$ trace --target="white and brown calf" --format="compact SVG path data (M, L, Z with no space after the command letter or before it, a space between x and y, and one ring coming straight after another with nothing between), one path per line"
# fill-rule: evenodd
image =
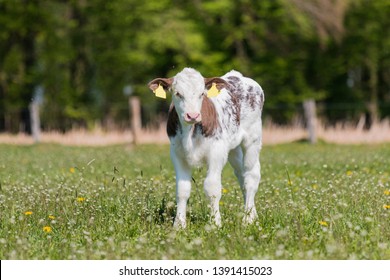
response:
M186 68L172 78L157 78L149 83L149 88L154 91L161 87L171 92L173 96L168 118L167 131L171 145L170 153L176 174L176 187L177 213L174 224L177 227L186 227L186 208L191 189L191 168L205 163L209 166L204 184L205 193L209 199L213 218L216 225L221 225L221 217L219 207L222 192L221 175L222 169L228 160L232 166L244 196L245 204L245 222L250 223L256 219L257 215L254 200L261 177L259 155L262 143L262 124L261 117L264 100L264 92L258 83L236 71L232 71L219 78L203 78L201 74L192 68ZM211 98L207 97L207 92L213 84L220 90L219 95Z

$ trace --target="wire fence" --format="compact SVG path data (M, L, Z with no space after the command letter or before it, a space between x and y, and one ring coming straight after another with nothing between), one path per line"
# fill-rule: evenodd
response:
M0 132L7 132L14 133L23 132L32 133L33 128L32 123L38 123L39 128L45 131L63 131L77 129L92 129L95 127L102 128L106 130L125 130L131 127L131 109L128 102L110 104L120 113L116 116L104 116L91 122L86 120L78 119L76 120L65 117L56 119L57 124L53 122L53 118L44 106L39 106L39 112L34 112L36 121L32 121L31 109L16 106L0 112ZM321 123L327 126L335 126L341 123L359 126L363 121L366 128L369 121L367 105L346 102L342 103L334 103L316 102L316 116ZM268 104L266 103L264 107L263 116L264 123L269 125L298 126L305 126L304 109L303 104L296 103L292 104L283 103L279 104ZM139 117L143 128L157 128L167 117L167 109L169 105L163 106L157 110L147 110L150 108L141 103L139 110ZM390 102L378 104L378 110L381 114L378 120L384 120L390 118ZM64 129L64 122L67 124Z

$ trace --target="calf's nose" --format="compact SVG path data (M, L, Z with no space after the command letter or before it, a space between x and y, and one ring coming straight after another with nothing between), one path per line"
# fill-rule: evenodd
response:
M186 113L185 116L185 121L190 122L194 122L199 120L200 114L201 113Z

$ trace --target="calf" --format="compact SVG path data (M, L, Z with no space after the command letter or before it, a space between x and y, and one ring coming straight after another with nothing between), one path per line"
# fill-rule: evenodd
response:
M167 131L170 141L170 153L176 174L176 190L177 212L174 224L177 227L186 227L186 208L191 189L191 168L205 163L209 166L204 184L204 190L210 202L213 219L216 225L221 226L221 217L219 207L222 192L221 175L222 170L227 161L230 163L239 182L245 201L245 213L244 222L251 223L256 219L257 215L254 200L261 177L259 155L262 142L262 126L261 115L264 102L264 92L258 83L236 71L232 71L221 77L209 78L203 78L199 72L191 68L186 68L172 78L158 78L151 81L149 87L156 95L164 98L166 89L172 93L172 103L168 114Z

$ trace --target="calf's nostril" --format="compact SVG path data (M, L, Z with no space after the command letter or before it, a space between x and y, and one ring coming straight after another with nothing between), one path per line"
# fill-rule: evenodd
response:
M193 120L191 121L196 120L197 120L200 115L199 113L188 113L186 115L186 119L188 120Z

